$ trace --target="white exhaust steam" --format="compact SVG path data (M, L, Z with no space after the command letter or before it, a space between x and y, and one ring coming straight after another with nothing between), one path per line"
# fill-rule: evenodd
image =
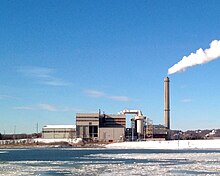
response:
M196 51L196 53L192 53L188 56L184 56L178 63L174 65L170 68L168 70L168 74L172 74L177 72L184 71L189 67L206 63L219 58L220 56L220 40L215 40L210 43L210 48L204 50L202 49L201 48Z

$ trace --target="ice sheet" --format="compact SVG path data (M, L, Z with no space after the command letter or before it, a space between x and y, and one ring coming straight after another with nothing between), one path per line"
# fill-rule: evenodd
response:
M214 176L220 175L220 152L202 152L186 153L188 152L180 153L126 153L122 154L106 153L106 154L102 152L102 154L89 154L85 156L81 157L74 161L28 161L0 162L0 176L4 176L8 175L12 176L23 175L21 176L34 175L101 175L106 176L115 175L119 175L123 176L128 175L165 175L169 176L174 175L180 176L191 175L210 175Z

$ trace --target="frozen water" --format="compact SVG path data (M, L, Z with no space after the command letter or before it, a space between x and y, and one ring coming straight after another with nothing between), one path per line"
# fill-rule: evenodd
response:
M155 176L162 175L171 176L175 175L179 176L198 175L208 175L215 176L220 175L220 150L211 150L203 151L199 150L195 151L188 151L184 150L174 151L166 150L168 151L156 150L112 150L104 149L100 150L78 149L76 150L72 148L70 149L47 149L19 151L20 150L7 150L8 153L0 155L0 176L28 176L32 175L37 176L57 175L61 176L78 175L84 175L93 176L97 175L106 176L116 175L123 176L132 175L130 176L144 175ZM4 153L4 150L0 151ZM13 160L10 158L14 157ZM24 155L20 158L18 157Z

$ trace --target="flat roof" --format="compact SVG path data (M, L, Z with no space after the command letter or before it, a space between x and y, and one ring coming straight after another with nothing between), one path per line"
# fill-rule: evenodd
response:
M42 128L76 128L76 125L47 125Z
M99 117L99 113L76 113L76 117Z

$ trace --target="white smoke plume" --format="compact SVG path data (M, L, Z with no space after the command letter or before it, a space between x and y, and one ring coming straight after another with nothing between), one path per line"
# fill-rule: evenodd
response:
M196 51L196 53L192 53L188 56L184 56L178 63L174 65L170 68L168 70L168 74L172 74L177 72L184 71L189 67L206 63L216 59L220 58L220 40L215 40L210 43L210 48L204 50L202 49L201 48Z

